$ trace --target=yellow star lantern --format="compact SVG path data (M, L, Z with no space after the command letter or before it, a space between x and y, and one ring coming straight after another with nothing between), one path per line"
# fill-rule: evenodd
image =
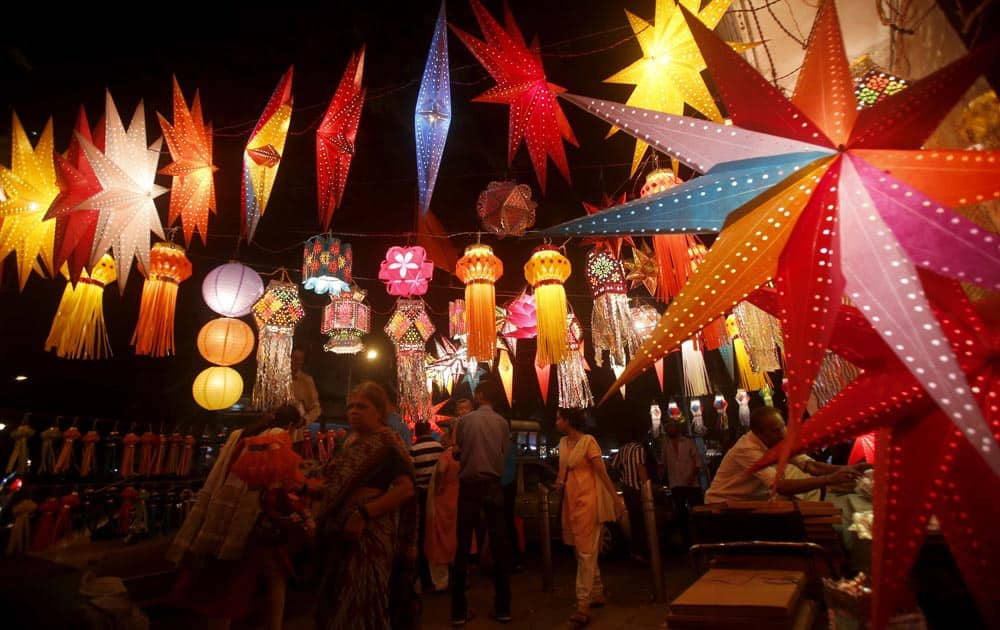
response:
M630 284L630 288L634 288L641 284L647 289L651 296L656 296L659 273L657 262L654 254L646 243L640 242L639 246L633 248L632 253L633 257L632 261L623 261L626 272L626 279Z
M266 209L284 150L290 123L293 101L291 91L293 68L290 67L279 83L251 135L243 156L242 216L241 233L249 243L252 240L259 221Z
M33 148L21 123L15 113L12 128L12 165L10 169L0 166L0 188L3 192L0 203L0 261L12 251L16 252L19 284L22 291L38 257L41 259L49 275L53 275L53 257L55 230L55 220L44 220L47 210L59 193L55 171L54 158L53 129L51 119L46 125L37 146Z
M636 85L635 89L627 101L627 105L666 113L683 114L685 102L711 120L721 121L721 114L701 75L706 65L675 0L656 0L653 24L627 11L626 15L642 50L643 57L603 81L610 83ZM733 0L711 0L700 12L701 0L680 0L680 4L694 14L710 29L714 29ZM648 144L637 139L630 173L635 173ZM608 135L612 135L618 129L612 128Z

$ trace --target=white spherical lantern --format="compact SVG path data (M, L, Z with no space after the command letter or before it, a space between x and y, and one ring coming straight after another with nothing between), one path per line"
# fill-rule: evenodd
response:
M264 292L264 287L260 275L252 269L242 264L233 262L222 265L209 272L202 285L203 298L208 306L215 312L225 317L241 317L250 313L252 305L260 299Z
M193 384L192 393L195 400L200 406L208 410L215 411L229 408L239 400L243 392L243 379L237 371L231 368L214 366L203 370L196 378Z

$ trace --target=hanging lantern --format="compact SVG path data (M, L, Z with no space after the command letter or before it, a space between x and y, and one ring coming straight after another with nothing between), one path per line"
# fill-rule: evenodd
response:
M776 318L746 300L736 305L733 311L741 337L744 339L752 368L755 372L770 372L782 369L778 353L783 352L783 340L780 323Z
M694 436L704 436L706 429L703 417L702 405L699 399L696 398L690 401L690 409L692 416L691 429Z
M503 274L503 264L488 245L481 244L467 246L464 256L458 261L455 273L459 280L465 284L466 324L468 355L484 361L491 361L496 351L495 283Z
M529 186L511 181L495 181L489 183L487 189L480 193L477 203L477 210L484 228L503 237L510 235L522 237L528 229L534 225L536 202L532 201L532 192Z
M190 261L186 257L184 248L172 242L158 242L152 248L150 254L150 269L143 287L138 321L131 342L135 347L136 354L161 357L175 354L174 339L174 317L179 284L191 276L192 268Z
M239 263L232 262L217 267L207 274L202 286L203 299L213 311L224 317L242 317L250 313L252 306L260 299L264 292L264 286L259 274L252 269Z
M206 323L199 332L197 338L197 347L202 357L211 363L221 366L230 366L241 362L248 357L254 346L255 340L252 329L243 321L231 318L216 318Z
M466 324L466 308L465 300L461 299L449 301L449 336L456 339L463 340L467 337Z
M741 388L748 390L757 390L763 387L770 381L766 372L759 372L754 369L745 341L738 326L736 316L731 314L727 318L726 322L728 331L733 342L733 349L736 377Z
M592 333L596 366L602 366L604 351L607 350L613 367L626 365L628 357L634 355L638 347L639 342L631 317L627 295L627 288L624 269L620 261L612 252L601 247L588 252L585 274L595 304L592 313Z
M751 411L749 407L750 399L751 399L749 394L745 389L741 388L737 390L735 399L738 404L739 419L741 424L745 429L749 428Z
M660 318L660 313L651 305L643 303L639 303L630 309L632 319L632 323L640 344L645 342L652 334Z
M566 296L563 284L572 272L569 260L554 246L544 245L535 248L529 260L524 267L525 278L534 290L538 331L537 362L543 364L559 363L567 354L566 336L567 314Z
M653 236L653 248L655 253L658 271L658 298L664 302L669 302L681 289L705 254L706 250L696 236L691 234L671 234ZM647 175L645 183L640 191L640 197L663 192L683 183L671 169L663 168L654 170Z
M295 327L304 315L298 292L298 287L285 277L281 280L271 280L262 298L252 306L252 311L259 330L259 338L257 361L257 376L252 395L252 406L259 410L269 410L293 399L292 390L291 357Z
M513 366L511 361L509 352L505 349L501 348L499 354L499 359L497 365L497 369L509 406L513 405L512 399L513 389Z
M84 269L75 287L68 281L45 343L45 350L55 350L59 357L73 359L102 359L112 356L103 313L104 287L117 278L115 261L108 255L104 255L89 273ZM68 270L64 265L63 272L68 277Z
M428 259L425 249L419 246L407 247L392 246L388 249L385 260L382 261L378 277L387 284L387 292L391 295L407 298L416 295L424 295L427 290L428 284L432 277L434 267L433 262Z
M904 79L895 76L879 67L868 55L864 55L851 65L851 71L856 81L854 93L857 100L857 109L860 110L872 107L886 98L903 90L908 86L908 82Z
M370 307L363 303L367 292L358 288L353 291L345 291L337 295L332 295L330 303L325 306L321 332L329 338L324 347L325 351L337 354L355 354L362 349L362 337L370 331Z
M662 411L657 401L650 404L650 414L652 434L654 438L658 436L660 432L662 415Z
M692 339L688 339L681 344L683 370L684 392L686 397L692 397L705 396L709 394L710 384L703 354Z
M326 294L336 295L349 289L352 278L352 268L353 258L351 245L333 237L315 236L305 242L303 253L302 283L306 289L321 295Z
M566 332L566 340L568 352L563 360L559 362L557 371L559 391L559 406L563 408L585 408L593 406L593 397L584 366L583 347L583 330L578 318L571 313L568 317Z
M431 402L426 385L426 357L425 346L435 329L426 312L424 302L419 299L399 299L395 309L384 329L396 347L397 369L397 377L399 389L399 412L411 425L418 422L426 422L430 420Z
M502 323L501 334L509 340L528 339L536 337L538 332L537 315L534 295L523 292L505 305L505 315Z
M193 397L197 404L203 408L212 411L222 410L230 407L239 400L243 392L243 379L237 371L228 367L214 366L206 369L199 373L194 382L192 388Z

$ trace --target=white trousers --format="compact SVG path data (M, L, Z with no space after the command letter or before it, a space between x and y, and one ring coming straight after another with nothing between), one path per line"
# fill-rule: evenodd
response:
M598 564L598 559L603 528L600 524L596 529L594 536L593 552L586 553L582 552L577 548L576 555L577 559L576 592L578 603L581 608L587 607L593 598L599 598L603 596L603 589Z

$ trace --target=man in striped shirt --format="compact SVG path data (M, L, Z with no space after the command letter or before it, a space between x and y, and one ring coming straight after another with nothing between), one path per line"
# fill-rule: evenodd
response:
M631 533L631 553L634 560L641 563L648 563L647 556L648 545L642 508L641 495L642 484L649 478L647 468L646 449L641 442L645 436L643 428L638 426L621 425L628 430L627 440L615 455L612 464L613 469L619 474L624 498L629 517Z
M422 586L428 588L432 587L429 569L424 553L425 520L424 513L427 502L429 484L434 473L440 456L444 450L440 443L434 439L431 433L430 424L426 422L419 422L415 424L416 441L410 448L410 453L415 467L415 481L418 509L418 547L419 561L418 568Z

